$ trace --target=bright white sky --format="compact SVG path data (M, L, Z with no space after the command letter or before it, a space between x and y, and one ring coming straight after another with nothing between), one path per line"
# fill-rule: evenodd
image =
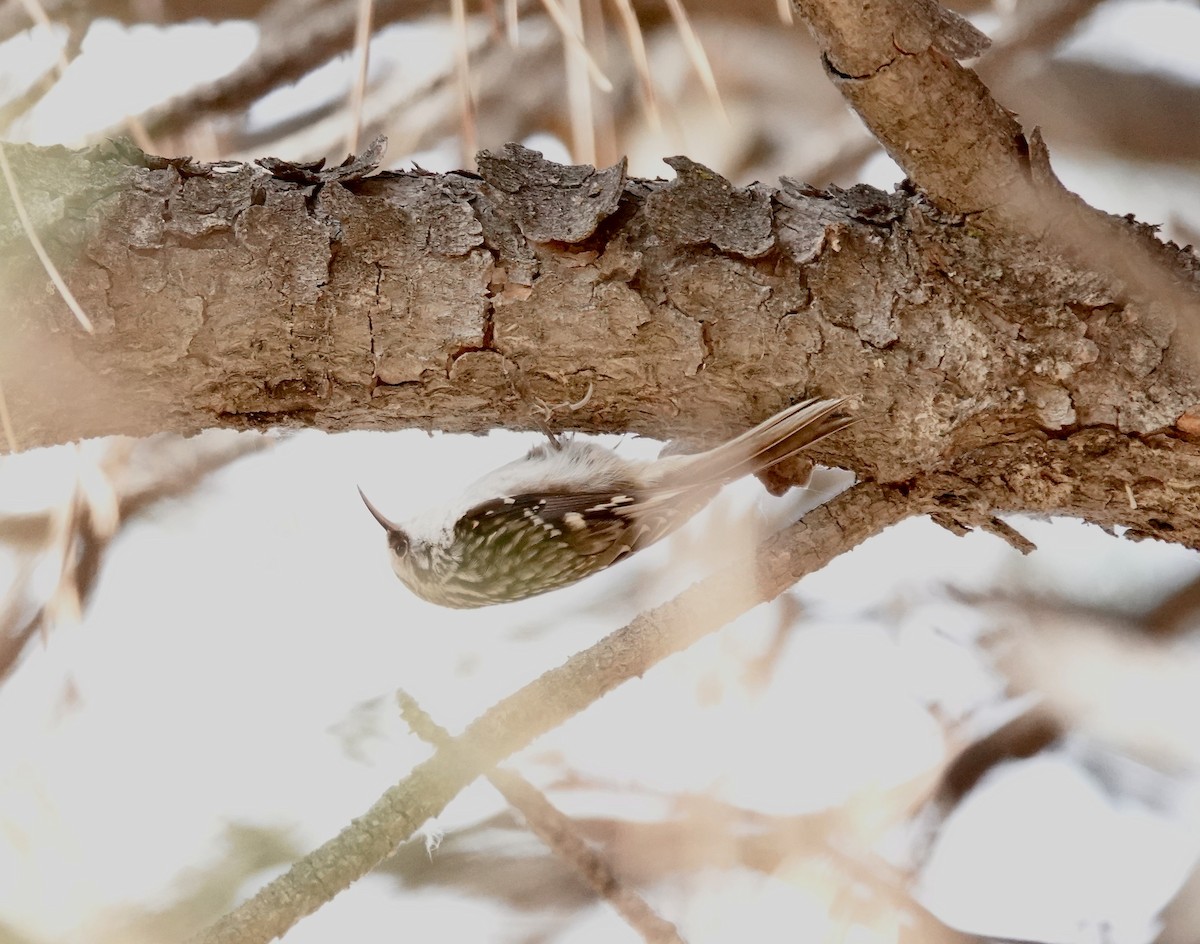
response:
M528 439L501 432L486 438L307 433L216 475L193 499L166 504L119 539L83 626L61 625L0 690L0 921L37 941L98 940L122 908L165 905L192 869L216 858L229 821L287 828L301 850L327 839L426 753L394 715L389 694L402 686L445 726L458 729L490 704L718 564L685 551L723 515L757 508L774 524L796 516L802 496L769 499L755 483L742 483L683 535L580 587L506 607L459 614L412 599L390 574L379 530L358 501L356 484L396 519L523 451ZM626 790L560 791L553 798L571 814L654 818L665 810L659 792L691 791L769 813L800 813L899 788L937 763L946 747L929 705L955 718L1001 684L974 656L979 614L954 602L942 588L1036 587L1082 601L1117 607L1153 596L1200 573L1197 555L1169 545L1127 543L1075 522L1015 521L1041 549L1025 559L989 535L955 538L925 521L901 525L801 583L795 591L811 614L776 666L777 683L758 693L743 682L743 667L771 643L774 611L765 607L611 695L527 752L520 767L542 783L569 769ZM1116 799L1076 761L1058 754L1002 768L953 816L924 878L924 900L947 921L981 932L1054 941L1146 942L1151 921L1200 850L1196 791L1182 786L1158 804ZM253 48L254 30L239 24L127 30L101 21L64 80L13 137L68 145L142 107L232 69ZM827 933L830 894L798 865L795 875L707 874L665 878L645 891L696 943L742 937L817 940ZM385 878L370 877L286 936L289 943L392 941L400 925L417 938L492 940L521 929L521 919L491 903L433 890L402 894ZM1121 55L1196 78L1200 11L1189 3L1110 4L1069 47L1070 56ZM0 462L0 509L63 501L94 445L23 455ZM1070 184L1107 209L1165 220L1172 183L1160 175L1064 161L1056 164ZM34 32L0 45L0 95L51 63L55 46ZM402 50L410 77L439 58L433 28L388 31L375 61ZM560 941L627 940L630 932L603 906L566 920ZM437 825L448 832L504 808L486 785L477 784L453 803ZM344 61L262 106L288 110L318 94L341 94L350 74ZM1165 726L1180 704L1167 690L1144 724ZM890 187L900 173L882 162L867 168L867 181ZM846 483L832 472L816 483L819 498ZM654 445L626 439L622 452L653 455ZM727 536L719 543L727 556L743 546ZM1086 671L1112 671L1099 657ZM13 564L0 557L0 581Z

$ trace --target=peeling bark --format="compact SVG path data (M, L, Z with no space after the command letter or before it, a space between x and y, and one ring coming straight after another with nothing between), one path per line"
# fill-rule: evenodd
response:
M83 152L9 148L31 214L98 331L86 336L47 286L4 197L0 196L3 277L8 299L0 375L21 443L39 445L110 433L193 432L204 427L435 428L476 432L499 426L573 428L712 441L804 395L852 394L864 422L816 449L816 457L890 484L934 474L958 476L957 494L979 489L979 476L1070 456L1068 473L1108 495L1115 467L1086 468L1071 449L1103 439L1106 456L1139 456L1126 472L1146 498L1131 510L1122 486L1109 505L1077 490L1058 502L1025 490L985 489L993 507L1094 515L1102 523L1161 533L1150 521L1183 518L1170 537L1200 546L1191 510L1200 386L1190 337L1179 328L1179 312L1037 239L944 214L910 191L817 191L790 181L739 189L701 165L676 157L672 182L626 179L623 168L560 167L518 146L480 158L481 174L369 173L379 152L334 169L264 161L265 167L166 161L112 144ZM1196 295L1196 258L1125 220L1121 236L1143 246L1191 298Z

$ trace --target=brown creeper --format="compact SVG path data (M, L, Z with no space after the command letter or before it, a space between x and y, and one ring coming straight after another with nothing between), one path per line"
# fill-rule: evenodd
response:
M518 600L559 588L604 569L675 531L710 501L725 483L765 470L854 421L839 411L845 398L805 401L786 409L730 441L700 454L671 456L648 461L626 459L598 444L576 441L535 446L525 457L491 472L470 487L452 507L429 512L402 526L389 521L359 490L368 509L386 531L394 572L414 593L428 601L448 607L467 608Z

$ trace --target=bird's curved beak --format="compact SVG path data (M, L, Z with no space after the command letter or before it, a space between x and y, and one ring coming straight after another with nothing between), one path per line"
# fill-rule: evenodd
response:
M358 491L364 503L371 514L384 529L390 534L396 533L402 530L399 525L393 522L385 516L382 513L367 497L360 486Z

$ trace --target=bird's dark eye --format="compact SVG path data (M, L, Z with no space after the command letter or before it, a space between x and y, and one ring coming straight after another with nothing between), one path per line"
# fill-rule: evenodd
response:
M406 556L409 550L410 543L408 537L403 531L396 530L388 532L388 544L390 548L398 557L402 557Z

